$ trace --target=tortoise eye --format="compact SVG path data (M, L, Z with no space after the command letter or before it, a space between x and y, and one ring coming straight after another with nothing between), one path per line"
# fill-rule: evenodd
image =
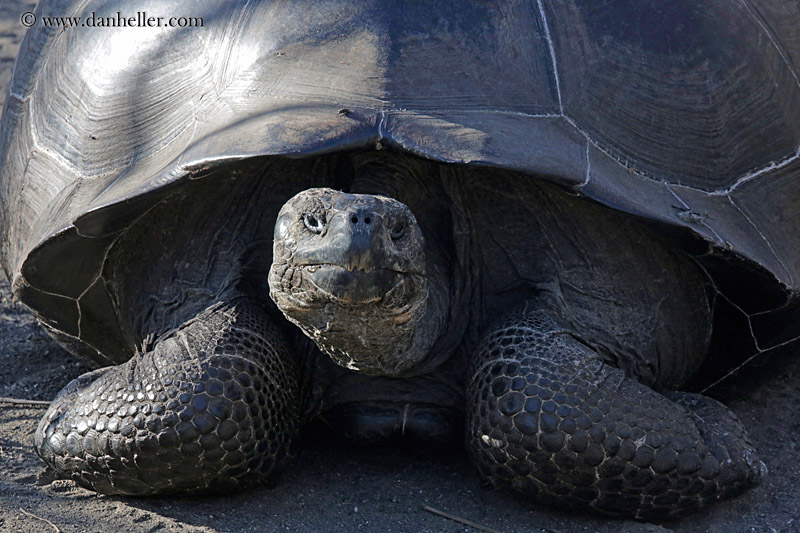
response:
M392 240L396 240L401 238L405 232L405 225L403 221L396 221L391 227L389 231L389 235Z
M317 234L321 233L324 227L325 223L324 219L320 217L320 218L310 213L306 213L303 217L303 222L307 229L313 233Z

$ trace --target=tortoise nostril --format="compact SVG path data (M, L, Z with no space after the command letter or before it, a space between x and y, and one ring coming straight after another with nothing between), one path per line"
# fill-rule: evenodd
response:
M352 224L363 224L368 225L372 222L376 215L372 211L360 210L349 213L349 218Z

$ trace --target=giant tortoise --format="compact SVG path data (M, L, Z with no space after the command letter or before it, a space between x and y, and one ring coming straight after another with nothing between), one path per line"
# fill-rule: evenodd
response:
M763 352L798 338L800 163L800 3L758 0L736 2L527 0L492 3L451 0L392 3L368 0L318 2L239 1L208 3L51 0L38 5L39 23L24 37L0 129L3 266L18 297L65 348L103 367L70 382L52 403L35 434L36 452L60 474L100 493L142 495L223 491L262 482L286 462L302 423L320 415L355 440L377 443L397 439L448 445L456 435L486 481L533 501L643 519L677 516L747 489L766 472L741 424L725 406L700 394L678 391L705 359L711 340L735 333L715 311L723 301L746 317L749 343L722 343L728 351ZM83 17L67 28L41 24L43 16Z

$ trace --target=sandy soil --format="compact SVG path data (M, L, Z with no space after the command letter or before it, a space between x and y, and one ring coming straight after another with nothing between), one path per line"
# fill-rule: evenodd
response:
M599 519L549 511L484 488L459 449L446 454L426 450L354 448L321 430L308 432L295 460L277 485L223 497L136 499L98 496L67 481L55 480L32 451L32 434L44 407L0 402L0 532L182 531L225 532L260 531L476 531L423 509L427 505L500 532L565 532L584 531L613 532L769 532L800 531L800 357L783 356L761 359L713 391L713 395L733 408L747 426L770 471L763 484L738 499L717 505L704 513L675 522L658 525ZM12 302L8 283L0 277L0 396L49 401L65 383L88 369L52 342L26 312ZM33 4L23 0L0 1L0 88L4 97L22 28L18 16Z

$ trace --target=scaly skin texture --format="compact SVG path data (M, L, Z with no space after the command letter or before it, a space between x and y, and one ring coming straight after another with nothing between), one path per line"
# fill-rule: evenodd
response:
M486 479L495 486L512 490L526 498L560 507L583 508L609 515L660 520L686 514L718 499L738 494L757 481L765 471L739 420L727 408L715 401L697 394L673 393L662 395L608 365L570 330L561 326L555 307L532 302L525 310L511 314L493 328L475 354L468 387L468 419L467 446L472 459Z
M123 365L96 370L73 381L56 397L35 433L35 447L40 457L57 471L85 487L102 493L140 495L182 492L216 492L255 484L265 479L286 458L297 431L297 367L285 339L260 308L244 299L217 303L156 344L153 350L137 355Z

